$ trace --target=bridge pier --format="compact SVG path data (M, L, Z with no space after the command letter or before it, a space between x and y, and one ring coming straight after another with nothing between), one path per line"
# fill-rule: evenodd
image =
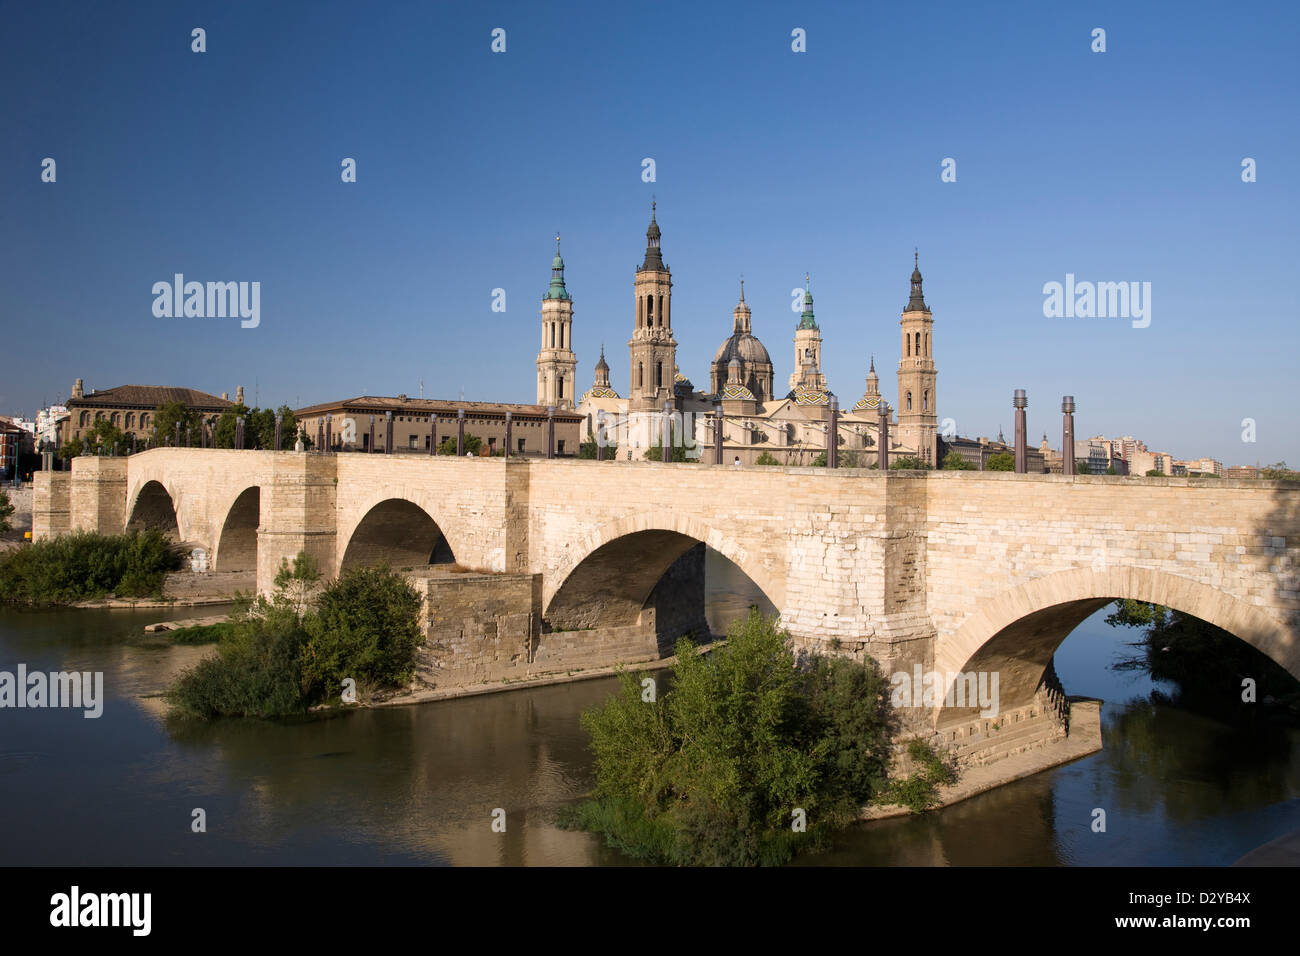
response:
M327 578L334 575L339 558L336 521L338 456L307 454L292 452L270 452L270 481L263 485L260 506L260 522L257 534L257 591L268 596L274 591L274 580L284 560L292 563L298 552L303 552L316 561L322 574Z

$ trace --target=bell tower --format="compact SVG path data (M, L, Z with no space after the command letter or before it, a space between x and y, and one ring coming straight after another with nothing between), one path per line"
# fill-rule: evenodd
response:
M564 263L560 253L560 236L556 234L556 253L553 260L551 284L542 301L542 341L537 360L538 375L537 404L571 409L575 404L576 354L572 351L571 330L573 309L572 300L565 287L564 274Z
M795 369L789 380L789 386L792 391L798 388L803 388L820 391L826 389L826 379L820 368L821 348L822 344L819 327L816 322L813 307L813 298L810 291L810 276L806 274L801 318L795 332L794 342L795 348Z
M643 262L636 271L634 284L636 300L634 332L629 342L630 374L629 411L661 411L664 403L673 399L676 342L673 337L671 323L671 273L663 261L660 248L660 230L655 218L655 203L652 201L652 218L646 233L647 244Z
M936 373L932 350L933 317L923 298L922 277L919 271L919 254L914 252L914 268L911 278L910 298L902 313L900 322L902 337L898 378L898 438L904 445L914 445L923 460L935 465L937 456Z

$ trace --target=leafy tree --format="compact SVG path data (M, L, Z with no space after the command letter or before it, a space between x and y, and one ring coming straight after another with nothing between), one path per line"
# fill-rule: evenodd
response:
M461 454L478 456L482 445L482 438L467 432L464 439L464 447ZM450 435L441 442L438 447L438 455L457 455L457 435Z
M951 450L945 457L941 465L942 470L976 470L974 465L963 457L960 453L955 450Z
M1112 463L1107 466L1105 473L1107 475L1117 475L1118 473L1115 465Z
M856 810L884 788L890 752L890 727L885 683L874 666L839 657L796 660L787 633L755 611L731 628L727 645L707 656L698 655L688 639L680 642L670 687L653 705L644 702L639 675L620 673L620 694L581 717L595 757L596 788L593 799L575 810L565 823L602 832L612 845L657 862L702 865L746 865L784 863L797 850L821 845L832 830L853 820ZM805 812L807 833L795 832L790 823L796 808Z
M298 615L302 615L309 594L316 586L322 577L318 562L301 550L295 557L291 567L286 557L282 559L281 565L273 581L276 591L284 593Z
M158 445L167 446L176 443L176 425L180 424L180 441L182 445L187 441L187 428L191 445L199 445L202 419L198 412L179 400L162 403L155 409L153 421Z
M1013 453L1009 452L1002 452L997 454L990 456L985 463L985 470L992 471L1014 471L1015 461Z
M827 451L823 450L811 461L811 466L816 467L828 467L828 455Z
M1087 461L1076 461L1076 474L1083 475L1091 475L1091 468ZM1007 471L1011 469L1003 469Z
M579 449L578 458L583 459L593 460L597 458L597 444L594 438L589 433L588 440L580 444ZM619 446L613 443L607 442L605 448L604 456L606 460L613 460L617 455Z
M116 454L125 454L129 440L122 430L106 419L99 419L88 428L82 437L70 439L61 446L58 453L59 457L65 460L84 455L112 455L116 449Z
M9 517L15 512L15 507L10 501L6 492L0 489L0 532L11 530L10 529Z
M1109 625L1139 628L1143 633L1142 639L1131 645L1137 652L1113 665L1114 669L1145 671L1153 680L1172 682L1177 688L1175 700L1194 709L1235 720L1256 720L1257 704L1242 701L1243 679L1255 680L1255 702L1278 705L1287 724L1300 725L1300 681L1262 652L1228 632L1194 616L1154 604L1127 599L1116 602L1106 620Z
M1288 467L1284 460L1258 469L1258 477L1269 480L1300 480L1300 473Z
M687 457L687 449L682 445L674 443L671 447L671 462L685 462L695 460ZM647 460L659 462L663 460L662 456L663 454L661 441L657 441L656 443L647 449L645 456Z
M86 450L84 442L80 438L74 437L63 443L59 448L58 455L61 459L66 460L82 456Z
M890 470L932 470L933 466L919 457L911 456L904 456L894 460L890 465Z
M415 651L424 638L418 621L422 599L405 577L385 566L350 569L320 595L314 615L305 620L309 638L303 650L303 684L312 699L325 698L338 693L344 679L349 678L368 685L399 686L409 682L414 672Z
M1164 477L1164 474L1161 470L1152 468L1146 471L1145 476L1148 477Z
M754 464L767 466L780 464L778 460L765 450L758 456Z

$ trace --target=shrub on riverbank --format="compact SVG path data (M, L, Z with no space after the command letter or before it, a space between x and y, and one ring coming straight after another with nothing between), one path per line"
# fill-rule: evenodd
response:
M158 530L150 529L118 535L106 535L90 532L76 532L28 545L0 556L0 601L24 604L67 604L113 594L118 597L160 597L165 574L180 568L183 557Z
M561 825L602 833L608 843L634 856L660 863L699 865L782 864L798 851L824 845L830 833L854 820L857 810L886 788L892 730L885 683L875 666L838 657L797 660L775 618L754 613L730 629L727 645L707 656L697 655L688 641L679 645L671 689L646 702L639 675L620 674L620 694L582 717L595 758L596 786L592 798L562 814Z
M217 643L223 638L231 634L233 630L233 624L228 621L207 625L199 625L166 631L165 636L171 643L179 645L200 645Z
M217 646L218 653L184 672L166 696L175 714L209 718L227 716L278 717L304 713L315 705L341 701L344 679L352 679L359 690L401 686L409 681L414 669L415 652L422 638L418 620L421 598L404 576L386 567L352 569L323 589L309 608L301 592L314 580L307 558L300 554L293 572L286 566L277 580L278 590L271 600L260 596L233 615Z

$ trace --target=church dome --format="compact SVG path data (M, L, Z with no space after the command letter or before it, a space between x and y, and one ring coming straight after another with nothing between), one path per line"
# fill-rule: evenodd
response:
M716 364L729 364L732 359L737 359L747 366L765 364L770 365L771 361L767 350L755 336L746 332L737 332L722 343L717 352L713 361Z
M739 383L727 383L723 388L720 398L726 400L756 401L756 398L750 389Z

